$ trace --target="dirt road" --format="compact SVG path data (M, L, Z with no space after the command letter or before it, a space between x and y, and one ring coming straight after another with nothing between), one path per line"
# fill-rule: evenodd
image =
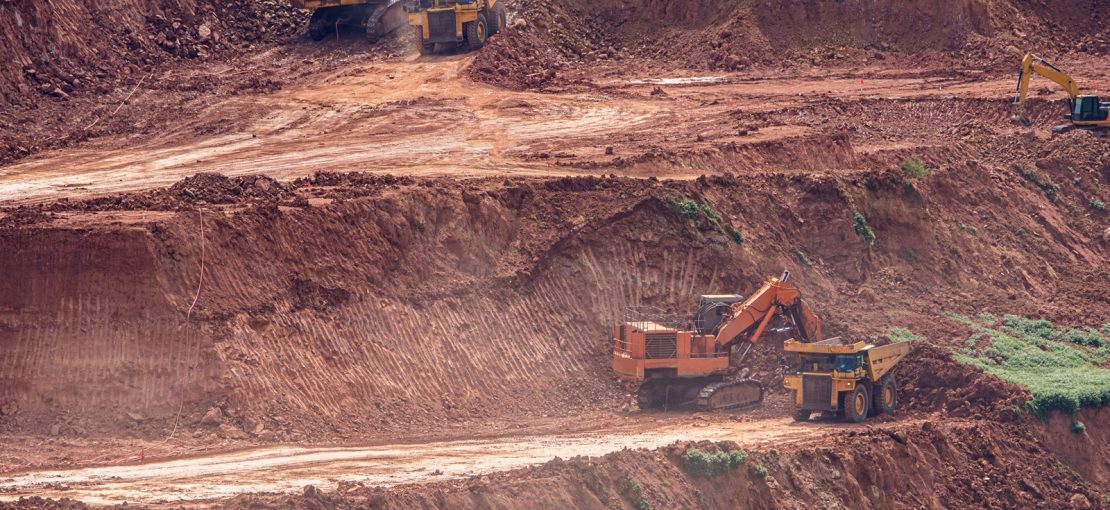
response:
M863 69L833 72L802 71L788 76L729 74L599 78L587 92L542 93L509 91L467 81L460 75L473 56L443 56L366 63L312 77L275 92L232 97L203 106L192 116L172 121L153 136L105 136L69 149L46 152L0 169L0 194L8 204L162 187L198 172L218 172L228 175L265 174L282 180L324 171L362 171L416 175L472 176L491 175L569 175L605 171L624 175L694 177L710 170L694 163L673 161L665 165L644 164L650 156L705 152L738 145L756 149L766 144L835 132L843 120L830 120L828 108L852 109L851 103L878 99L925 103L918 109L935 121L953 123L966 116L966 111L939 111L927 101L943 98L995 99L1008 97L1012 79L985 80L981 72L952 70L943 76L906 70ZM907 140L883 140L856 147L870 151L929 143L928 138Z
M373 486L384 486L458 478L544 463L556 457L599 456L626 448L657 448L677 441L732 440L748 448L771 444L780 445L812 440L858 426L833 422L794 424L787 417L746 422L697 420L683 425L654 425L646 419L637 431L587 434L511 437L491 439L359 447L316 448L281 446L139 464L0 475L0 500L14 500L22 496L65 497L95 504L180 502L219 499L245 493L298 491L308 484L332 491L341 480ZM896 425L905 426L916 422L908 421Z

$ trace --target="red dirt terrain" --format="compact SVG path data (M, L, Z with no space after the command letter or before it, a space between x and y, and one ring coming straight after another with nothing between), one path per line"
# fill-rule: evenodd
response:
M969 334L947 314L1015 314L1095 329L1110 321L1110 215L1110 140L1082 130L1050 136L1065 109L1062 91L1037 77L1020 126L1009 103L1020 54L1035 49L1074 73L1083 88L1109 95L1108 10L1102 2L926 2L516 2L511 26L479 53L418 57L403 35L373 46L349 36L316 44L302 36L306 14L271 2L124 4L109 23L95 2L0 3L0 53L18 63L0 76L0 331L0 502L18 508L138 504L153 506L451 508L627 508L637 504L629 480L653 508L1103 508L1109 473L1105 409L1081 410L1086 432L1073 433L1069 415L1035 420L1018 412L1029 392L955 361L948 352ZM745 370L769 388L764 408L746 413L647 413L627 406L634 388L611 377L610 326L632 305L691 313L700 294L744 292L788 269L833 336L885 342L897 326L927 337L898 368L901 411L859 426L830 420L792 425L780 364L782 337L759 344ZM745 465L709 481L687 473L681 457L690 446L750 451ZM908 179L898 167L911 155L923 159L930 175ZM715 216L679 214L676 201L707 203ZM875 238L860 236L857 212Z

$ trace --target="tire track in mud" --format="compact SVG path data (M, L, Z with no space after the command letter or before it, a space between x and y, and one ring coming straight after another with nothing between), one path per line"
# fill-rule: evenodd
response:
M126 232L100 237L79 238L57 230L23 242L0 261L5 274L36 275L35 279L15 278L0 293L0 317L6 326L0 337L5 347L0 353L0 402L16 401L20 414L5 423L43 432L74 434L123 428L154 418L154 424L174 417L187 393L201 399L211 372L204 367L203 352L207 337L199 329L172 314L159 295L151 273L139 268L150 268L150 253L141 233ZM129 266L140 270L127 279L117 279L118 271Z

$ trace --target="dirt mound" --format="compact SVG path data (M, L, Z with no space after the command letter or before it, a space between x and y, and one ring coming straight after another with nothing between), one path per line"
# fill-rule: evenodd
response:
M1106 6L1096 1L1075 3L1058 1L1035 5L1013 0L962 0L957 2L927 3L907 0L877 3L813 2L757 2L683 1L643 2L594 1L547 2L523 0L517 9L519 18L511 30L491 40L489 47L478 56L469 72L473 78L511 88L536 88L565 83L577 73L562 71L577 64L595 65L618 62L623 72L644 67L673 70L684 69L737 70L753 67L859 63L877 58L873 52L928 53L930 58L912 57L920 64L974 60L980 67L1000 63L1012 66L1020 51L1036 48L1041 54L1105 51L1110 45L1110 31L1105 26Z
M591 509L636 507L669 508L798 508L821 507L850 508L1067 508L1072 501L1085 501L1100 509L1101 496L1022 430L1008 425L927 424L897 430L869 431L828 438L823 445L789 445L751 452L740 466L710 477L697 476L685 467L687 451L737 451L735 443L678 444L658 451L624 451L597 458L557 459L542 466L448 482L383 489L344 484L335 492L308 487L298 496L241 496L225 502L225 508L353 507L365 505L380 509L439 508L534 508L536 501L545 501L550 507Z
M151 65L172 58L202 58L223 50L243 50L248 44L296 33L307 15L277 0L254 0L243 2L218 2L206 0L172 0L156 4L128 0L107 9L97 1L57 2L46 3L28 0L0 3L0 59L10 63L0 70L0 102L13 105L33 105L41 95L63 97L76 93L96 92L99 87L111 86L150 69Z
M167 191L170 196L183 200L188 200L201 203L222 204L236 203L245 199L264 200L274 200L288 192L284 186L271 178L263 176L236 177L229 178L221 174L203 173L185 179L171 186Z
M1004 421L1015 421L1018 417L1018 411L1032 398L1028 391L985 373L978 368L956 362L949 351L932 344L917 342L909 355L900 363L895 372L902 400L901 404L907 411L942 412L950 416L982 418Z

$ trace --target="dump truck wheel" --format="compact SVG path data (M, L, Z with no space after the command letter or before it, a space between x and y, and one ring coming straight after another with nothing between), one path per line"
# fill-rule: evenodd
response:
M503 3L499 2L489 11L490 21L490 36L494 35L504 30L507 26L507 14Z
M809 420L812 413L812 410L798 409L793 412L793 418L795 422L805 422Z
M484 46L489 35L489 26L486 17L482 14L478 14L476 20L467 25L466 37L468 46L471 51L475 51L480 49Z
M309 27L309 35L312 40L317 42L323 40L327 35L327 29L330 21L333 21L333 17L330 14L328 8L319 8L314 11L311 17Z
M882 378L873 393L872 401L873 415L887 414L891 414L895 411L897 404L897 389L895 380L893 375L887 375Z
M855 390L849 393L844 400L844 416L850 421L858 423L867 419L870 406L871 396L866 386L862 384L857 384Z

